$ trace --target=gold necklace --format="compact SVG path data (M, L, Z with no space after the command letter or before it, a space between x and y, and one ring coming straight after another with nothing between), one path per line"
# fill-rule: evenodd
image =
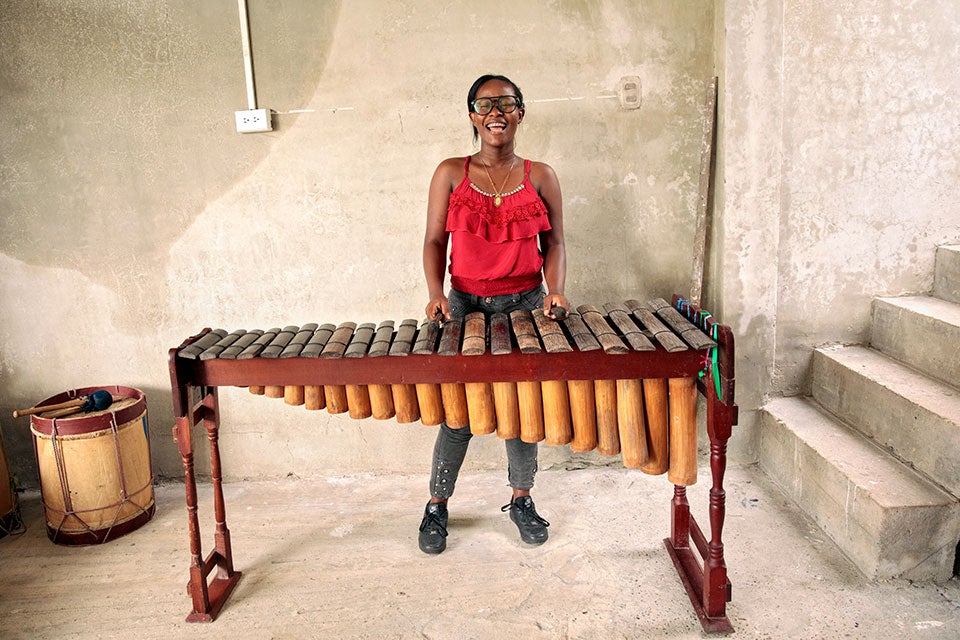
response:
M501 206L503 200L502 193L517 161L516 155L511 164L507 174L499 190L497 190L496 185L493 180L486 163L482 165L495 192L493 203L497 207Z

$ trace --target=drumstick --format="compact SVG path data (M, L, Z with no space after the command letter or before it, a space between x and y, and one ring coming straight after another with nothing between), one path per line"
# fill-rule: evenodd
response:
M77 406L73 406L47 412L40 414L40 417L46 419L51 419L64 417L81 412L81 407Z
M80 411L89 412L103 410L109 407L113 401L112 395L107 391L103 389L99 389L91 393L65 402L48 405L36 406L22 410L16 410L12 413L14 418L67 408L78 407Z
M43 406L35 406L27 409L13 410L13 418L42 413L48 411L52 411L65 408L80 407L86 400L86 395L75 399L55 404Z
M557 304L556 306L551 307L550 311L550 315L547 316L558 322L565 320L568 314L566 308Z
M438 325L438 328L442 328L445 323L445 317L441 309L438 307L433 316L430 320Z

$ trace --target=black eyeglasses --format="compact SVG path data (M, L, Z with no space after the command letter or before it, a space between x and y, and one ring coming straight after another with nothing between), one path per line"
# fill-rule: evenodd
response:
M503 96L498 96L478 98L471 103L474 111L479 115L486 115L490 113L495 105L501 113L511 113L521 106L520 102L516 96L508 95Z

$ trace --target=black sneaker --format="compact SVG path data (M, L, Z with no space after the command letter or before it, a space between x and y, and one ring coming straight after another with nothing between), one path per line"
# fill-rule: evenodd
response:
M446 527L448 519L448 512L445 502L433 503L428 502L425 509L424 516L419 529L419 548L426 554L438 554L445 550L447 532Z
M515 499L509 504L502 506L501 511L509 510L511 519L518 528L523 542L533 545L539 545L546 541L548 537L547 527L550 523L537 514L532 498L528 496L523 496Z

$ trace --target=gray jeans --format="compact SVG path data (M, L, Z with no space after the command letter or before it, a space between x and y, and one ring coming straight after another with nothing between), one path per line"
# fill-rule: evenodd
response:
M469 426L458 429L451 428L443 422L439 428L434 450L430 483L431 496L440 499L447 499L453 494L456 482L472 436ZM544 294L542 286L525 292L489 297L476 296L451 289L448 297L451 316L462 317L471 312L482 311L488 316L500 312L507 313L520 309L531 310L542 306ZM510 487L520 490L528 490L533 487L537 466L537 444L524 442L519 438L505 440L508 463L508 482Z

